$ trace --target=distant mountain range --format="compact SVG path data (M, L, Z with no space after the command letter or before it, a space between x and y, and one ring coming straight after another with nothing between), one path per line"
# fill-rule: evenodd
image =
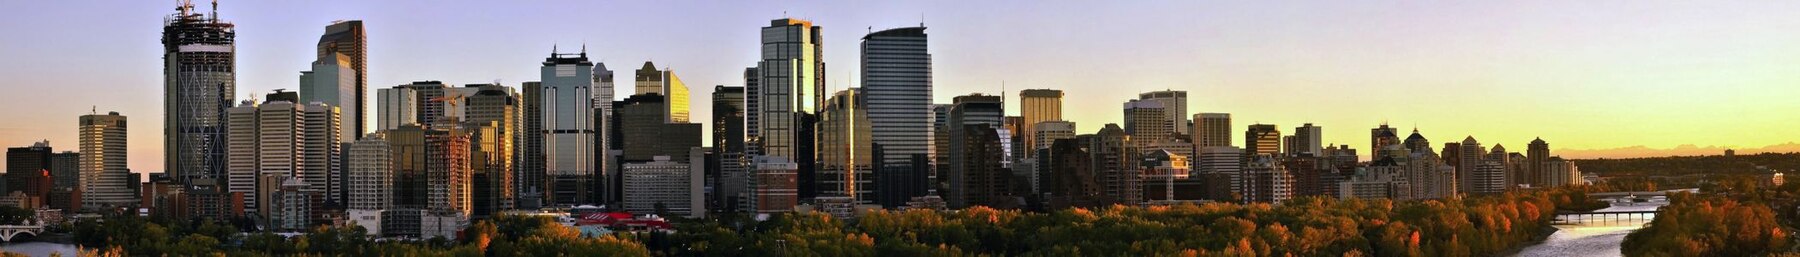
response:
M1661 157L1676 156L1697 156L1722 155L1726 149L1735 150L1737 155L1748 155L1762 153L1795 153L1800 152L1800 143L1790 142L1756 148L1745 148L1714 146L1681 145L1674 148L1664 149L1652 148L1644 146L1636 146L1606 149L1556 149L1553 154L1564 158L1575 159L1591 159L1608 158L1612 159L1627 158Z

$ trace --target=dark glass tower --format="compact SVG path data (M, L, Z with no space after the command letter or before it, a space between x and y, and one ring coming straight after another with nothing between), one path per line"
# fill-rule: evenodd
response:
M212 15L197 14L191 4L178 5L179 12L165 18L162 39L164 47L165 87L165 170L181 183L204 177L222 178L225 167L225 110L235 102L235 26L218 18L216 1Z

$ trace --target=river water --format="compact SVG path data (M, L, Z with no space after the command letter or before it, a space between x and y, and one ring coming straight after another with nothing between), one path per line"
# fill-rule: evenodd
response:
M1642 227L1649 219L1645 219L1640 222L1628 222L1604 224L1554 225L1558 230L1551 235L1542 243L1524 248L1514 256L1520 257L1538 257L1565 256L1598 257L1622 256L1621 245L1626 235ZM1666 199L1660 197L1649 202L1628 204L1615 204L1611 207L1598 210L1596 212L1617 211L1653 211L1666 204Z
M67 244L47 242L21 242L17 243L6 243L0 244L0 251L19 253L31 256L49 256L53 253L61 253L62 256L77 256L78 252L78 247L72 244Z

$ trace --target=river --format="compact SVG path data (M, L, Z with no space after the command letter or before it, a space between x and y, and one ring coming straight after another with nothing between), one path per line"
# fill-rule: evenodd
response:
M1621 245L1626 235L1642 227L1649 219L1639 222L1604 224L1554 225L1558 230L1551 235L1542 243L1524 248L1515 257L1566 256L1597 257L1622 256ZM1662 206L1667 204L1666 199L1660 197L1649 202L1629 204L1615 204L1614 206L1598 210L1599 212L1612 211L1653 211Z
M0 251L25 254L31 256L49 256L53 253L61 253L62 256L77 256L78 248L72 244L68 244L48 242L20 242L18 243L6 243L0 244Z

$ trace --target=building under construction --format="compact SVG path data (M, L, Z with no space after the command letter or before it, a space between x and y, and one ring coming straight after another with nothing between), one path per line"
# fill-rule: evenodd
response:
M217 2L212 2L213 11L209 14L196 13L191 1L181 1L176 13L166 18L162 39L165 49L165 171L182 184L197 178L222 178L225 167L225 112L235 101L235 34L233 24L222 21L217 14Z

